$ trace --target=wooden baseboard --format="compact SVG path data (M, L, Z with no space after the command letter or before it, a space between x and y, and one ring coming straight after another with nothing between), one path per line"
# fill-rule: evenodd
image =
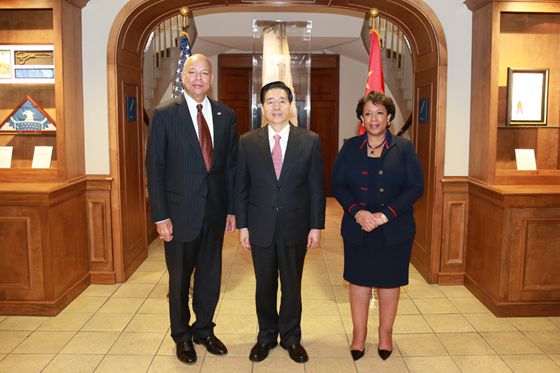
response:
M53 300L39 301L28 300L22 301L0 301L0 315L7 315L32 316L55 316L59 313L79 295L90 285L90 276L88 272L81 280L77 282L63 294L58 298Z
M437 281L439 285L463 285L464 283L464 272L460 272L462 273L439 273L438 276L438 281Z
M94 284L115 284L116 282L116 277L114 272L90 272L91 278L91 283Z

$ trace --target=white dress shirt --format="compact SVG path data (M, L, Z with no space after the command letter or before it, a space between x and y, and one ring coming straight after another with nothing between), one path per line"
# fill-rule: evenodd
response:
M214 136L213 119L211 105L207 95L201 103L203 105L202 112L206 121L208 125L212 141L212 146L214 146ZM197 105L200 104L188 95L189 94L184 93L186 100L187 105L193 122L194 128L198 138L200 138L198 131L198 125L197 118L198 114Z
M282 156L282 160L284 160L285 155L287 146L290 129L290 125L288 124L279 132L278 133L274 131L270 125L266 126L268 127L268 134L271 153L275 143L274 135L278 134L281 138L280 139L280 143Z

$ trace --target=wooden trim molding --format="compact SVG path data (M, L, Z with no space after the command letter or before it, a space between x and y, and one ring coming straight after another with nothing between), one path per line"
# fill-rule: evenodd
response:
M86 195L87 201L88 237L88 242L91 282L97 284L111 284L115 283L115 274L113 256L111 230L111 194L112 178L102 175L87 175L87 191Z

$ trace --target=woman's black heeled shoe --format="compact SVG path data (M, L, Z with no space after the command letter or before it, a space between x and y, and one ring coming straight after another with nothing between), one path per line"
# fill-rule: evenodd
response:
M378 353L381 358L381 359L385 360L391 356L392 350L388 350L380 349L378 347Z
M356 361L363 357L365 353L365 349L363 350L356 350L352 349L350 350L353 360Z

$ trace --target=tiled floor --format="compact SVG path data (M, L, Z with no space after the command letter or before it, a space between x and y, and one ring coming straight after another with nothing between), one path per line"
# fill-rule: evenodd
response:
M394 330L395 347L393 355L385 362L376 355L377 310L373 306L370 316L370 334L365 357L356 363L352 361L348 350L352 327L347 285L342 278L342 245L339 233L340 208L330 199L328 205L327 229L323 234L320 248L309 252L305 264L303 283L303 342L311 359L304 365L293 363L282 348L275 348L264 362L252 364L247 357L256 337L257 323L254 308L254 278L250 255L238 247L236 235L227 235L223 254L224 260L222 293L216 316L216 334L228 345L229 353L225 358L208 355L202 347L197 347L199 359L193 367L182 364L174 357L174 344L169 336L166 293L167 285L162 243L156 242L150 248L148 258L126 284L91 286L57 317L0 317L0 372L176 372L340 372L560 372L560 317L538 318L496 318L462 286L451 287L430 285L411 267L410 284L404 287Z

